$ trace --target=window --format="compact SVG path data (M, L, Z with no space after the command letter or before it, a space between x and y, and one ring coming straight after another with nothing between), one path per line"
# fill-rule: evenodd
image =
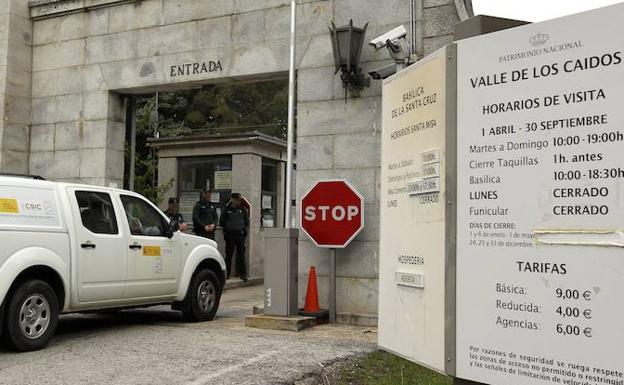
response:
M97 234L118 234L118 228L113 206L109 194L97 192L85 191L76 191L76 196L83 226L90 231Z
M130 228L131 234L135 235L154 236L166 236L168 225L161 214L149 204L142 199L130 196L122 195L121 198L128 221Z
M179 211L186 218L192 218L192 211L195 204L198 200L200 191L205 188L209 188L213 194L211 201L217 208L219 215L229 200L231 195L232 171L232 156L213 156L211 157L191 157L178 159L179 174L178 185L178 194L180 201L180 206Z
M261 184L262 188L261 215L261 227L277 227L277 212L276 208L277 202L278 174L278 162L274 160L263 158L262 165L262 177Z

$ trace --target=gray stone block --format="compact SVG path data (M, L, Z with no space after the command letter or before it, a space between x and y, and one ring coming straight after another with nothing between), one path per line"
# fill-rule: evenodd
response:
M126 126L125 122L107 121L107 148L120 151L124 151L125 141Z
M334 60L331 45L331 40L328 33L321 35L307 36L298 38L297 47L297 68L304 68L325 67L334 65Z
M371 98L359 98L349 99L346 104L343 100L322 101L314 102L298 102L298 137L313 135L330 134L360 133L367 132L372 133L380 130L381 126L380 122L381 118L381 98L369 97Z
M440 6L445 5L450 5L454 4L454 0L424 0L424 8L428 8Z
M63 122L55 125L55 132L54 149L57 151L78 150L80 146L80 130L81 124L78 122Z
M30 132L30 152L35 152L54 151L54 146L55 124L50 124L48 125L32 125Z
M380 131L374 132L350 134L342 134L334 136L334 167L337 169L346 168L344 169L363 168L377 168L381 163L381 142Z
M80 178L84 177L89 178L105 178L107 169L107 150L104 148L100 148L96 149L84 149L79 151L79 161L80 159L79 171L77 174Z
M297 170L307 170L332 169L334 165L333 156L334 158L334 137L330 135L325 135L323 136L312 136L300 137L298 141L298 146L302 146L302 148L306 148L306 152L298 152L297 161Z
M409 1L403 0L384 0L382 4L377 0L334 0L335 14L336 24L340 25L347 24L351 18L357 27L362 27L366 22L374 21L376 25L381 25L396 24L400 19L409 20Z
M232 16L232 43L236 45L247 45L272 39L275 37L268 35L267 26L274 21L273 20L265 21L265 12L261 11L257 11ZM286 29L286 38L288 38L288 29Z
M51 71L32 72L32 98L39 98L45 96L49 96L56 95L58 92L57 82L58 76L58 70L49 70Z
M29 128L28 124L19 124L11 123L9 124L4 124L2 135L2 151L29 152Z
M63 95L56 98L57 103L56 108L55 122L61 122L76 121L82 119L83 99L82 94L71 94L69 95Z
M299 4L297 18L297 33L301 36L324 35L329 35L329 27L330 23L333 19L333 5L331 1L311 1L313 2ZM290 26L290 19L288 22L288 26ZM288 6L288 10L290 13L290 9Z
M364 242L356 239L346 248L336 250L336 273L338 277L375 278L378 276L378 267L379 263L378 256L379 246L378 242Z
M337 311L342 313L369 314L376 314L378 306L378 279L347 278L339 277L337 280Z
M83 76L83 72L82 67L71 67L67 68L59 69L57 73L58 83L57 95L78 93L82 92L84 87Z
M106 152L106 165L105 170L106 178L108 179L123 180L124 174L124 151L122 150L108 149Z
M30 171L32 174L39 175L51 180L76 178L78 176L79 160L78 151L58 151L56 152L31 152L30 157Z
M105 91L99 91L86 94L83 94L83 106L82 115L83 119L88 120L94 120L107 119L109 115L109 92Z
M30 97L20 97L11 95L7 95L6 98L4 115L5 123L16 124L22 123L23 124L30 124Z
M28 152L8 150L3 150L0 159L0 171L9 173L13 173L24 174L28 173Z
M108 62L125 60L135 58L137 54L138 32L131 31L86 38L86 64L103 63Z
M327 277L329 269L329 249L317 247L309 237L301 230L298 235L300 239L298 243L299 252L298 271L299 276L307 276L311 267L314 266L318 275Z
M161 24L163 17L163 2L160 0L149 0L147 1L135 2L130 4L122 5L110 8L110 18L109 31L113 33L162 25Z
M52 18L48 19L40 20L33 23L33 45L38 46L58 42L59 38L58 34L60 22L61 18Z
M138 36L137 57L144 57L159 56L162 54L170 54L188 51L192 51L197 49L197 39L198 27L197 22L191 22L189 23L176 24L168 26L146 29L138 31Z
M124 98L119 94L111 92L108 92L107 102L108 108L108 120L115 122L125 122L125 111L126 107Z
M6 66L8 61L8 41L6 40L0 39L0 66Z
M212 18L234 14L234 1L230 0L213 0L209 1L201 0L168 0L164 2L164 8L163 13L166 24L178 23L187 21Z
M225 62L226 72L233 76L240 76L256 74L268 74L287 71L289 67L289 42L278 40L244 47L233 48L230 56L231 66Z
M81 149L87 149L102 148L104 143L107 143L108 137L107 139L108 120L99 120L97 121L81 121L78 129L79 137L79 144Z
M85 58L85 40L72 40L72 41L36 46L33 49L33 71L40 71L52 69L57 69L80 65L84 64Z
M32 79L30 67L29 65L23 66L18 66L14 63L12 63L7 67L6 76L7 76L6 83L6 94L10 96L22 98L31 98L31 85Z
M454 33L454 28L457 23L459 23L459 17L454 6L449 5L433 8L428 8L424 10L424 18L425 22L424 27L424 37L433 37L443 35L449 35Z
M82 91L87 92L105 90L109 89L106 84L102 73L101 66L98 64L94 65L88 65L80 67L81 76L82 80Z
M207 49L227 46L231 44L232 22L231 16L224 17L216 18L198 21L198 43L199 49Z
M428 55L445 46L452 43L454 39L453 35L441 35L443 36L438 36L424 39L424 45L425 55Z
M365 198L365 204L376 204L375 195L375 187L369 182L375 178L375 167L368 169L353 169L331 170L297 170L297 201L300 201L303 195L319 180L341 178L345 179L351 183L354 187Z
M54 159L53 172L54 178L74 178L78 176L78 171L82 164L90 162L87 161L83 162L79 155L79 151L56 151L54 154Z
M100 66L103 81L103 85L109 89L121 89L148 86L166 83L165 78L165 73L162 66L162 60L141 59L139 60L133 60L107 63Z
M357 237L357 241L368 241L379 242L379 226L380 228L379 219L379 203L373 204L366 204L364 209L365 215L365 227Z
M56 123L56 117L57 105L55 97L44 97L42 98L32 98L31 107L31 119L33 124L39 124Z
M334 66L330 67L310 68L300 69L297 74L297 95L298 101L306 101L331 100L334 96L334 91L333 87L334 83L334 77L339 77L339 75L334 75Z
M261 1L255 0L234 0L235 4L235 13L243 13L278 7L288 7L289 9L290 0L265 0Z
M77 39L81 39L90 36L103 35L109 33L109 10L105 9L95 9L95 10L67 15L60 18L56 36L56 41L63 41Z

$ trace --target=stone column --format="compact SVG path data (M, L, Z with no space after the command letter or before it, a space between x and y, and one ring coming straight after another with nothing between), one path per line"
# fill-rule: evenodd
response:
M262 157L255 154L234 154L232 157L232 192L239 193L249 200L253 207L252 217L250 223L247 251L248 269L248 273L249 277L260 277L264 275L264 240L260 228L261 189Z
M0 172L19 173L28 174L28 159L30 124L31 72L32 66L32 24L29 18L29 9L27 1L19 0L0 0Z

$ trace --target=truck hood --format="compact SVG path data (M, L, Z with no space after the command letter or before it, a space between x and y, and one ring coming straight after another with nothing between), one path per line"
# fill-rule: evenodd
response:
M181 239L186 247L191 250L198 246L203 245L208 245L217 250L217 243L212 240L207 238L185 233L179 232Z

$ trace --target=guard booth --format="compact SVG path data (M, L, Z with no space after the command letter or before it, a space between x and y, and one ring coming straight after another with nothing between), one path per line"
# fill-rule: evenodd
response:
M263 233L266 228L284 227L286 142L278 138L257 132L212 134L152 139L149 144L159 151L158 172L158 185L167 187L161 207L166 210L168 197L178 197L180 202L180 211L186 221L192 229L192 211L202 189L209 188L212 192L211 202L216 206L219 216L228 202L232 192L238 192L251 204L249 235L247 239L246 258L250 282L260 282L264 277L265 241ZM216 237L220 253L225 254L225 245L222 229L218 227ZM238 277L236 267L232 266L232 277Z

